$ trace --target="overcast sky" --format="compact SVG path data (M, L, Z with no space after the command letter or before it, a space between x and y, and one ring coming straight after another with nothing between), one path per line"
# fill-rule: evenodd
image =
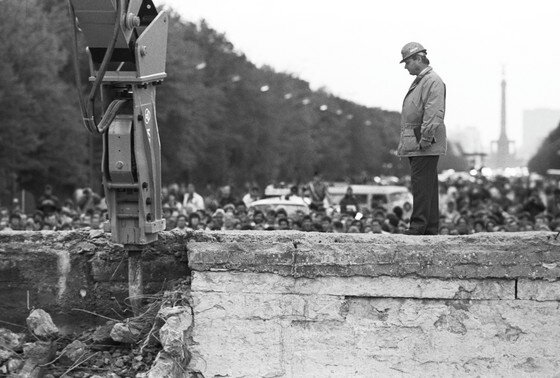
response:
M487 146L500 135L500 82L504 65L507 79L507 119L508 135L520 148L523 110L539 108L559 109L560 71L560 1L544 0L523 1L489 0L473 0L466 2L430 0L419 1L323 0L290 0L274 1L252 0L155 0L156 5L166 4L174 9L186 20L195 22L205 18L210 26L226 35L236 48L258 65L267 64L279 71L292 73L311 83L312 88L326 87L332 94L369 106L400 111L403 97L413 79L399 62L401 46L410 41L419 41L427 49L431 64L447 85L447 105L446 124L451 135L463 127L474 126L480 131L482 140Z

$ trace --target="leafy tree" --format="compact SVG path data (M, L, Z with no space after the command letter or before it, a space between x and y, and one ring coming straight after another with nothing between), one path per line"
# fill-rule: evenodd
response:
M3 21L0 25L0 33L10 37L0 39L0 118L2 122L0 129L0 179L3 198L12 190L20 187L37 190L47 182L53 183L60 189L77 185L84 181L82 148L79 144L83 134L79 128L77 107L73 106L71 99L75 98L71 88L61 79L60 75L66 63L68 56L62 45L57 22L57 12L49 13L43 10L39 1L30 0L26 2L3 1Z
M546 174L548 169L560 169L560 123L556 129L555 129L545 138L536 154L529 160L528 167L530 171L542 174Z

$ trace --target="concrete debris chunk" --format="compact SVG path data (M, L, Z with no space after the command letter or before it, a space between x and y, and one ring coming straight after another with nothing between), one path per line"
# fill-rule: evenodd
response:
M56 343L49 341L37 341L32 343L25 343L23 347L24 357L28 360L33 360L39 363L45 363L49 362L51 357L56 351Z
M10 359L15 353L13 350L9 349L5 349L0 346L0 364Z
M183 371L172 358L171 358L164 352L160 352L157 357L155 362L152 367L147 374L147 378L174 378L183 377Z
M190 313L190 308L184 307L184 311L168 317L165 323L160 330L160 341L163 347L163 350L168 353L171 357L181 361L187 357L187 353L185 347L185 332L192 326L192 317Z
M104 231L102 230L97 229L95 230L91 230L88 235L90 239L93 239L98 238L104 235Z
M16 373L23 367L24 363L24 361L18 358L13 358L15 359L10 359L6 365L7 367L8 372L12 373Z
M42 339L49 339L56 338L59 332L58 328L56 326L53 322L51 317L48 313L41 309L34 309L31 313L26 320L28 326L32 333L36 336Z
M191 313L191 309L189 307L183 306L175 306L171 307L163 307L158 311L158 315L156 315L164 320L168 319L171 316L176 315L184 313Z
M96 343L104 343L111 342L112 340L111 335L111 331L116 322L110 321L108 321L107 324L96 327L96 328L92 335L92 340Z
M0 328L0 351L3 349L8 349L17 352L22 352L23 343L26 335L13 332L7 329Z
M64 354L62 358L66 361L72 363L76 362L85 355L88 350L87 345L79 340L74 340L72 343L68 344L64 350Z
M45 370L43 365L47 364L53 360L56 354L57 344L51 341L39 341L32 343L25 343L23 347L25 362L23 367L17 376L18 377L34 378L43 376Z
M126 323L116 323L113 327L110 333L112 340L123 343L134 343L138 341L141 335L142 325L134 322L128 322Z

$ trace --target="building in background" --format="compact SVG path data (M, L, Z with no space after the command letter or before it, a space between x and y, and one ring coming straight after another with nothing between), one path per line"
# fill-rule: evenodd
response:
M553 130L557 127L560 121L560 109L542 109L525 110L523 113L523 139L522 146L520 150L520 155L525 162L529 160L537 151L543 141L548 135Z

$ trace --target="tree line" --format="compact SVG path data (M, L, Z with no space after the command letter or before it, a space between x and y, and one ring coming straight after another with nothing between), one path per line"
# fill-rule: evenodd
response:
M553 130L549 134L543 141L536 154L528 161L528 167L531 172L536 172L540 174L546 174L548 169L553 169L560 170L560 124Z
M306 182L317 169L329 180L353 179L382 174L400 175L407 172L406 162L393 154L398 142L400 113L360 105L337 97L323 89L312 91L308 82L290 73L277 72L271 67L257 67L226 38L203 21L197 24L184 21L171 10L169 26L166 79L157 91L157 116L162 146L162 178L165 183L186 182L242 185L246 182L264 184L276 181ZM65 1L60 0L3 1L3 20L0 31L5 37L0 40L0 197L3 203L20 188L39 194L45 184L51 183L59 193L69 193L73 188L88 186L100 191L101 137L88 134L81 124L71 61L71 29ZM80 54L83 88L87 88L89 71L86 54ZM459 153L452 150L444 165L460 166L465 164ZM85 41L79 40L81 47L85 47Z

